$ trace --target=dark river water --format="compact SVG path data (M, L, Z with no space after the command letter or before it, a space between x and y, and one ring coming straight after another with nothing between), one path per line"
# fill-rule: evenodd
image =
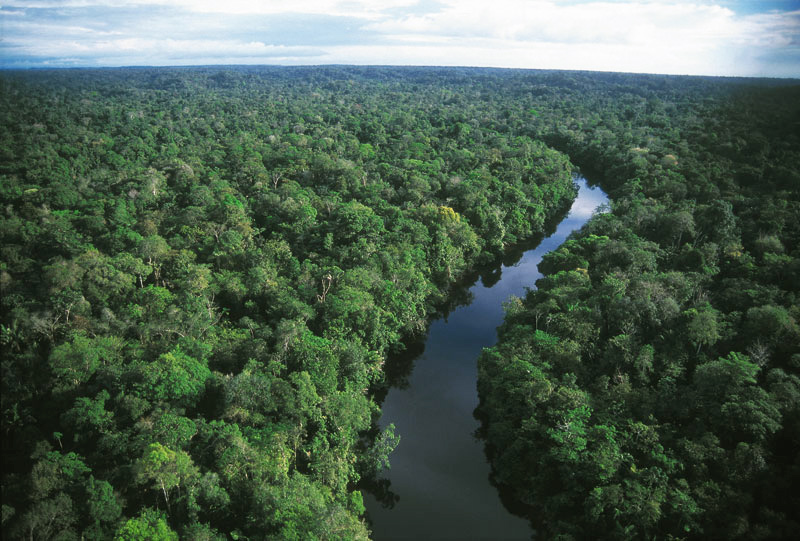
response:
M432 322L422 355L413 360L413 369L402 388L390 388L382 407L381 427L394 423L401 441L390 457L391 468L382 475L391 481L390 490L399 498L393 508L384 508L372 495L364 494L374 539L378 541L399 539L410 540L439 539L477 540L531 539L532 531L527 521L510 513L502 504L497 490L489 481L490 467L484 453L484 443L474 435L479 424L472 414L478 404L477 386L477 359L482 349L496 344L496 329L503 321L502 303L511 295L522 296L541 275L536 268L543 255L561 245L571 232L581 227L591 216L595 209L609 201L599 188L588 187L584 179L578 178L579 193L568 215L557 227L556 231L533 249L523 252L517 262L491 273L492 286L486 287L480 278L470 289L471 303L458 307L446 317Z

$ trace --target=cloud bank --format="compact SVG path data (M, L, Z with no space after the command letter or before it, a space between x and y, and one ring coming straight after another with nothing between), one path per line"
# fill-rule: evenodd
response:
M800 9L791 10L795 2L614 1L462 0L347 0L120 0L12 0L0 6L0 62L6 67L234 64L328 64L447 65L590 70L710 75L800 77Z

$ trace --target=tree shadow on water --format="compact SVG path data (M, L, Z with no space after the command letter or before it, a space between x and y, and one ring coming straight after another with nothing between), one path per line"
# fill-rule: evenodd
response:
M515 496L513 488L498 481L496 477L493 461L495 450L488 441L486 433L488 429L485 416L481 411L480 404L473 412L473 417L480 423L473 435L476 439L483 443L483 449L486 460L490 467L490 472L488 476L488 480L491 486L495 488L501 503L508 512L513 515L524 519L528 521L532 531L533 538L536 538L536 526L535 509L531 506L524 503Z
M391 490L391 482L388 478L367 476L367 478L362 478L359 483L359 489L371 495L384 508L391 509L400 501L400 496Z

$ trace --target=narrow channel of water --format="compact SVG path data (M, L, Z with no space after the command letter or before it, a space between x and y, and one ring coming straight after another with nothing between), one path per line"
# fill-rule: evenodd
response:
M496 329L503 320L502 304L511 295L523 296L526 288L531 288L540 276L537 267L543 255L561 245L570 233L584 225L596 208L608 202L606 195L598 188L589 187L581 177L577 182L580 189L568 215L552 235L546 238L534 249L524 252L516 264L500 267L500 279L487 288L480 280L470 289L472 302L456 309L445 318L432 322L422 355L415 359L407 387L390 389L382 407L381 427L394 423L402 441L390 457L391 469L383 473L391 482L390 490L400 498L393 508L385 508L369 494L364 495L375 541L442 539L475 540L530 540L532 532L527 521L510 513L502 504L496 488L489 481L490 468L484 453L484 443L473 435L480 424L472 415L478 404L477 387L477 359L482 349L496 344Z

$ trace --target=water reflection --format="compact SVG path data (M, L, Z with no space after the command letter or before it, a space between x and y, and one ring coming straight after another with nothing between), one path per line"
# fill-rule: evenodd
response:
M405 352L394 356L386 366L387 381L392 387L375 396L383 403L380 427L394 423L401 442L390 458L391 469L383 473L384 478L364 480L365 500L375 539L530 539L532 532L526 520L513 515L518 511L493 485L483 441L475 437L480 424L472 415L478 404L476 360L482 349L496 343L496 328L503 319L502 303L511 295L522 296L540 275L537 266L543 255L563 243L570 233L585 223L593 210L608 200L600 190L590 188L580 179L580 191L571 211L545 239L537 239L505 255L503 263L481 269L467 283L473 285L454 291L447 305L441 308L441 318L433 321L424 340L409 344Z

